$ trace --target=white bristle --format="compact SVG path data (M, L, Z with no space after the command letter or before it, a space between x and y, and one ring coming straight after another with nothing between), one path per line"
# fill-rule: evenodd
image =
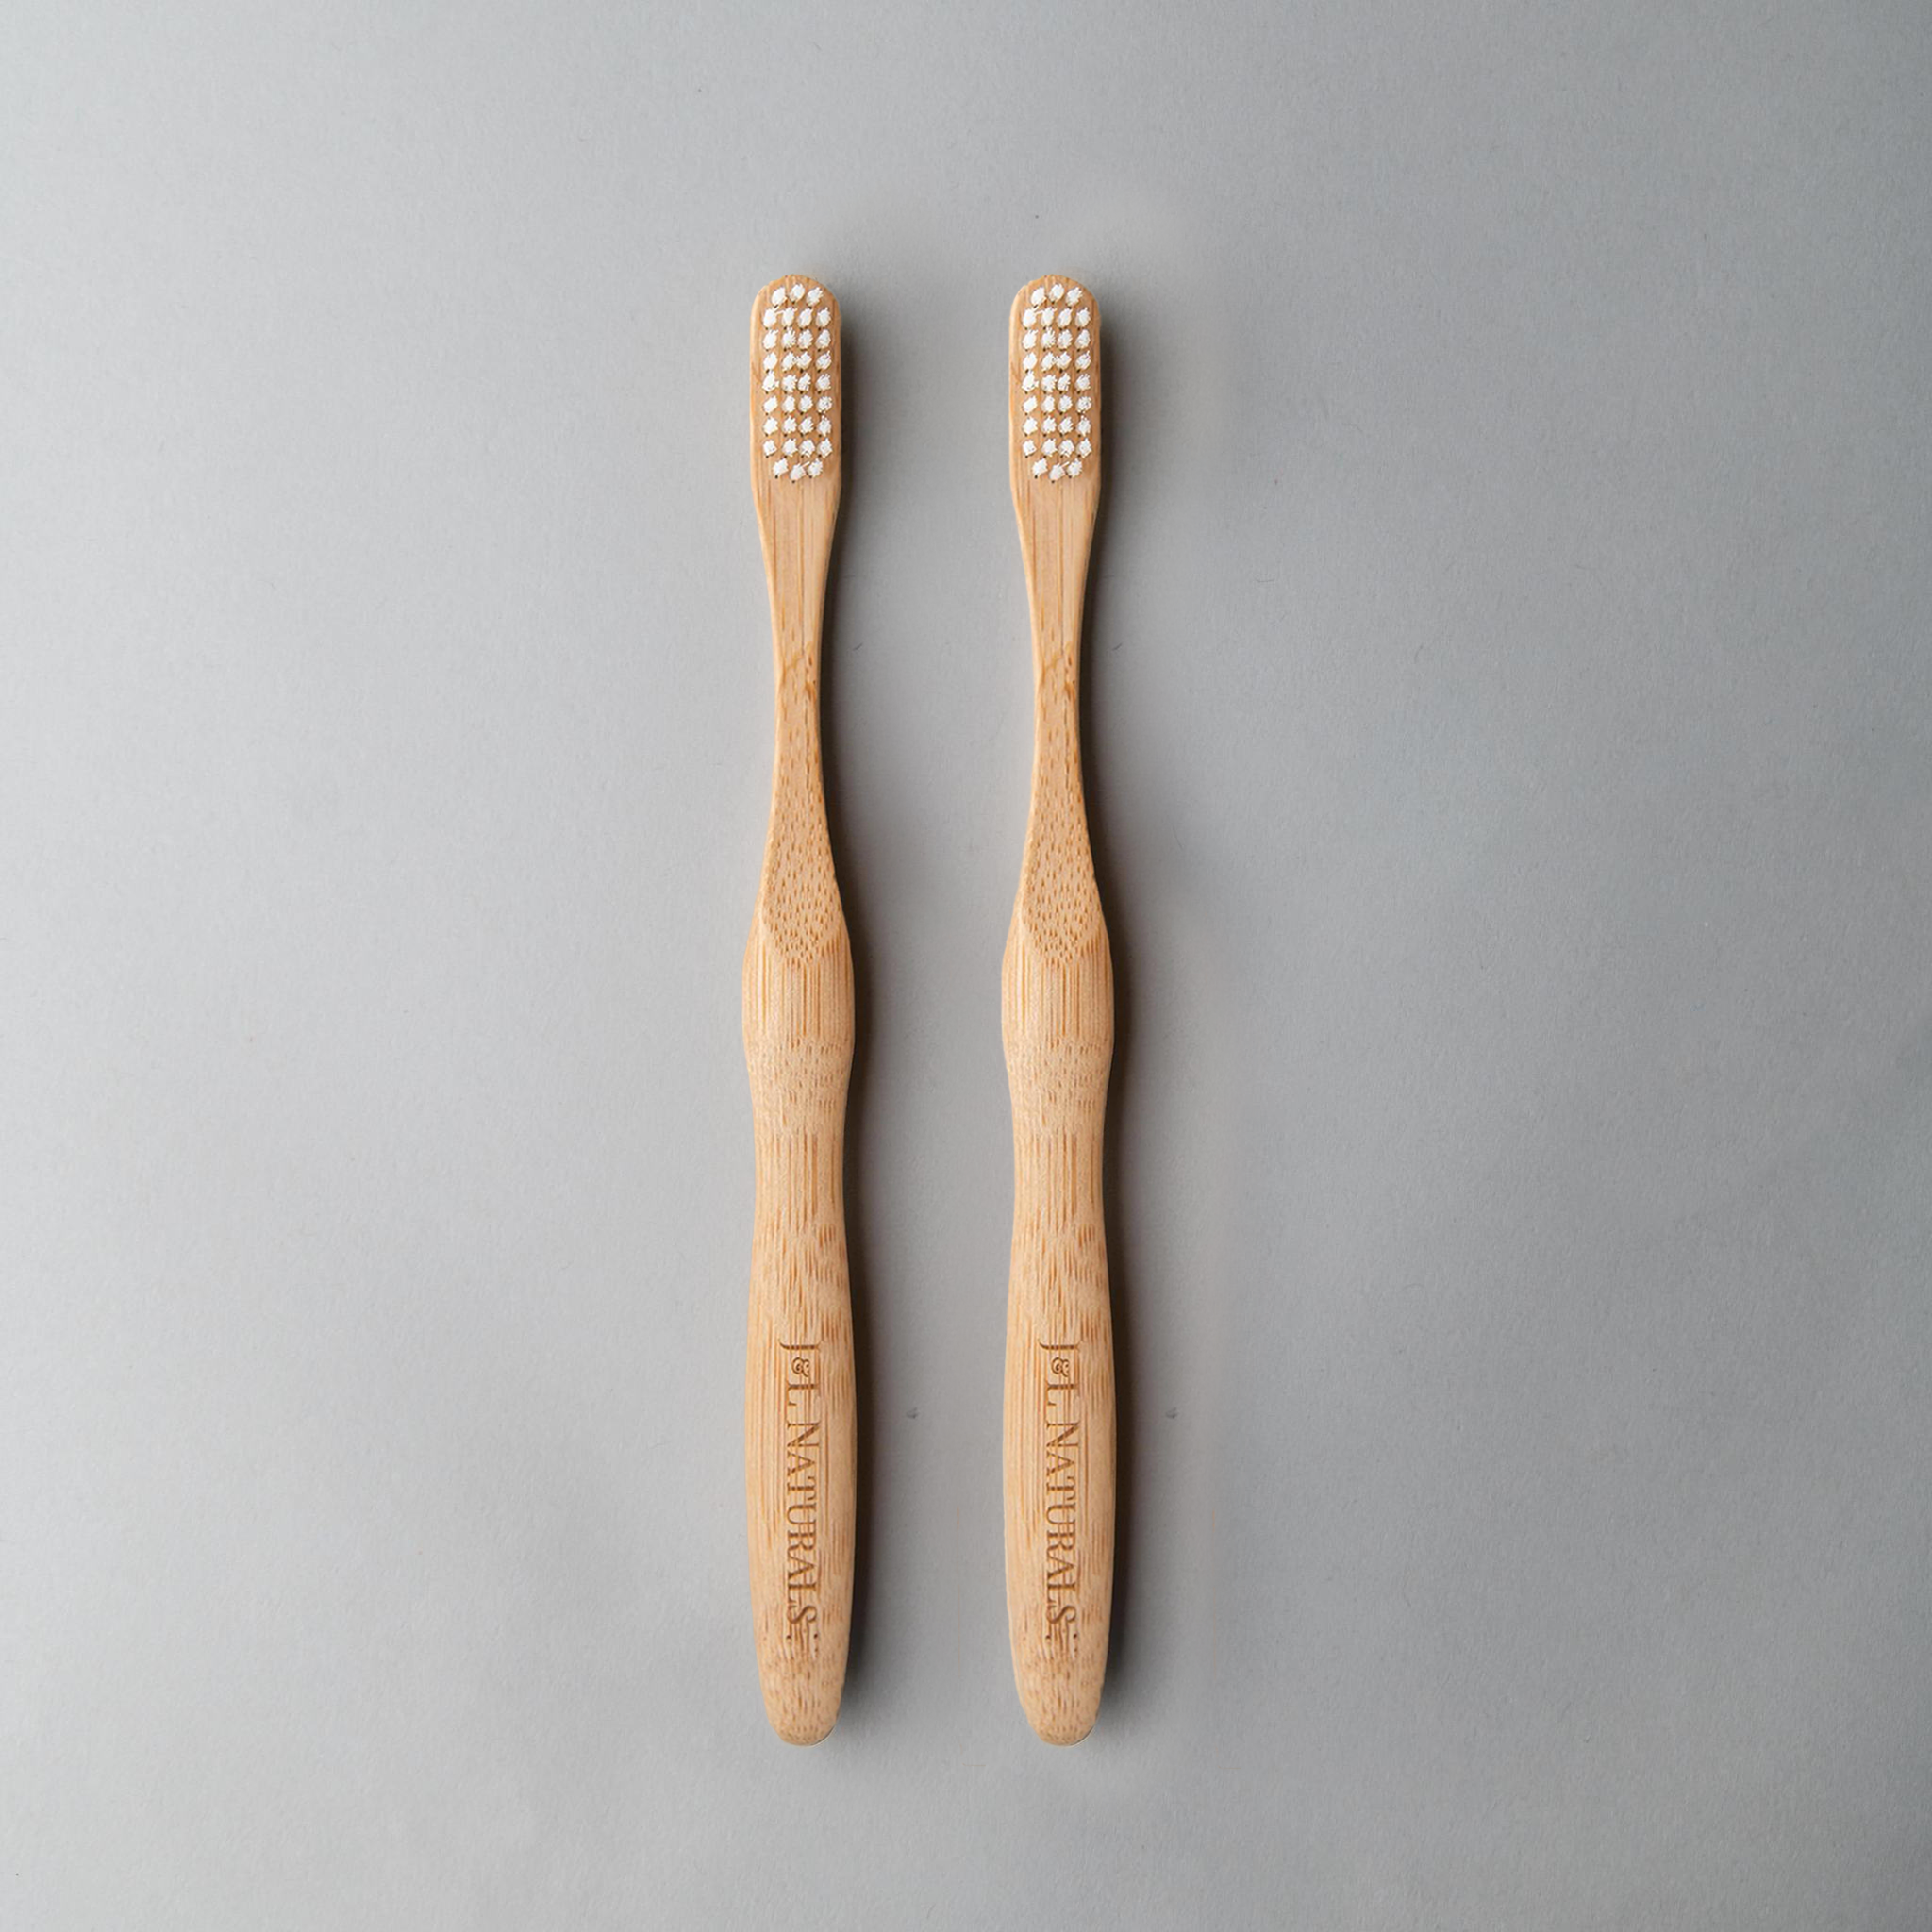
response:
M1020 453L1033 477L1052 484L1083 475L1093 457L1092 406L1096 361L1093 344L1093 312L1083 286L1050 281L1033 286L1021 296L1019 357L1016 369L1021 393Z
M771 286L759 313L762 331L761 410L754 408L754 420L762 423L762 456L771 461L770 476L798 484L824 475L832 453L833 311L826 290L820 285L790 280Z

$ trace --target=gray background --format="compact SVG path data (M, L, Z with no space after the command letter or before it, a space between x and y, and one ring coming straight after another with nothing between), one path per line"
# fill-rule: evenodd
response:
M1920 4L1231 8L74 7L39 0L0 13L0 1918L8 1927L1119 1926L1898 1928L1932 1924L1932 19ZM1090 613L1091 808L1123 993L1110 1183L1126 1411L1118 1641L1101 1725L1075 1753L1038 1745L1011 1692L1000 1574L999 1407L1010 1159L996 985L1026 805L1030 675L1004 451L1003 331L1020 281L1057 267L1091 280L1109 322L1109 485ZM808 1754L765 1731L745 1608L740 1400L752 1156L737 991L767 808L772 672L745 458L744 317L761 279L796 267L830 282L848 317L849 465L825 689L835 837L865 991L850 1131L866 1414L860 1628L841 1726Z

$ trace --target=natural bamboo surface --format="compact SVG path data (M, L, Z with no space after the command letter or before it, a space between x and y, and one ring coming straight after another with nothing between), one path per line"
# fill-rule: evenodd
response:
M824 589L840 494L843 444L838 304L812 277L789 277L765 289L754 306L751 330L752 477L770 596L776 686L776 747L768 842L743 973L743 1031L753 1103L756 1186L746 1374L746 1482L754 1636L766 1712L777 1735L793 1743L815 1743L832 1729L841 1700L849 1638L856 1526L856 1392L842 1178L845 1102L855 1030L852 959L828 841L820 755L819 675Z
M1029 282L1013 303L1010 332L1011 480L1030 602L1036 703L1031 801L1020 886L1002 966L1002 1018L1015 1134L1015 1190L1004 1407L1004 1476L1008 1605L1016 1685L1029 1722L1048 1742L1077 1742L1096 1719L1108 1655L1114 1547L1115 1385L1102 1198L1104 1117L1113 1034L1112 970L1085 821L1078 725L1081 614L1098 498L1101 427L1098 313L1084 284L1055 275Z

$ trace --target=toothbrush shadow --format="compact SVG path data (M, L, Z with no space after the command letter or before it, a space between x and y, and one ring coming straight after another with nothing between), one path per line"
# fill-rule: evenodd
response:
M1121 1718L1142 1693L1144 1672L1135 1629L1133 1589L1136 1470L1136 1363L1133 1346L1134 1275L1124 1217L1122 1148L1124 1124L1139 1103L1135 1089L1134 977L1131 908L1134 900L1108 832L1111 759L1083 756L1088 749L1102 750L1096 712L1095 672L1111 655L1094 646L1108 634L1106 552L1111 520L1114 464L1103 462L1086 597L1086 657L1080 685L1080 720L1089 837L1110 945L1114 998L1114 1041L1102 1158L1103 1216L1109 1282L1116 1382L1116 1465L1114 1574L1108 1669L1100 1722ZM1110 309L1099 346L1108 443L1115 447L1122 365L1118 311Z
M873 1397L875 1385L866 1249L866 1112L868 1101L874 953L862 907L850 896L855 872L844 824L843 788L840 780L841 737L838 724L840 569L844 544L842 513L835 525L825 589L820 675L821 753L826 817L853 964L854 992L854 1045L845 1117L844 1199L856 1390L856 1522L853 1597L841 1719L863 1700L849 1693L863 1690L871 1577L877 1436ZM843 495L849 499L855 469L851 458L855 384L854 331L847 323L841 326Z

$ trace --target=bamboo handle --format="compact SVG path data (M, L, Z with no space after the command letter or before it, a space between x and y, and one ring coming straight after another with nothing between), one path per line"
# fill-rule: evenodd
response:
M856 1391L842 1182L843 1124L853 1031L852 959L841 917L819 959L804 968L786 959L761 916L746 956L743 1025L754 1096L756 1193L746 1371L746 1483L755 1641L765 1707L774 1729L790 1743L815 1743L832 1729L840 1705L849 1635L856 1529Z

